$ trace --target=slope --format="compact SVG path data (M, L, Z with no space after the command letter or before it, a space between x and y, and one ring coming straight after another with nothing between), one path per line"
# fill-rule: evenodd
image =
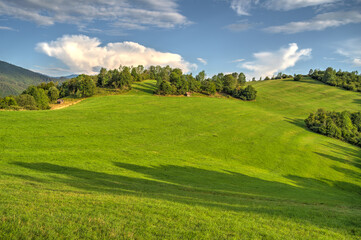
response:
M79 238L102 239L106 238L151 239L167 238L230 239L250 238L259 239L358 239L361 234L361 150L349 144L310 132L304 126L303 119L311 112L320 107L337 110L360 110L361 98L359 94L327 86L308 79L302 82L282 80L254 83L260 94L256 102L244 102L234 99L223 99L204 97L160 97L151 95L155 82L148 81L135 85L130 94L91 98L71 107L57 111L21 112L0 112L0 215L0 238L55 238L60 239Z
M11 64L1 61L0 62L0 98L9 95L18 95L30 85L36 85L42 82L47 82L55 80L47 76L37 73L31 71Z

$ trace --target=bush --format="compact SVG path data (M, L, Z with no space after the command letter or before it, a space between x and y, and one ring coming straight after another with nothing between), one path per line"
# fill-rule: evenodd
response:
M34 110L38 109L37 106L36 102L33 96L32 96L28 94L23 94L19 96L18 95L17 101L19 106L20 106L26 109L30 110Z
M294 81L301 81L302 79L302 75L300 74L294 76Z
M319 109L316 113L311 113L307 119L305 119L306 126L311 130L318 133L331 137L339 139L361 147L361 112L351 113L347 111L341 112L327 112L323 109Z

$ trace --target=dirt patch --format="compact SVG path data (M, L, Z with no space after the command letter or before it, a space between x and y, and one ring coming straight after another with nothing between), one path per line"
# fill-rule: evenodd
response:
M72 101L67 102L65 99L65 102L61 104L52 104L50 110L57 110L65 108L76 104L84 100L85 99L80 99L82 100Z

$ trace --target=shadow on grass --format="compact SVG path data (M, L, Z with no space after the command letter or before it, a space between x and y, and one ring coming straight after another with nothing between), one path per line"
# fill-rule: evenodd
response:
M361 99L354 99L354 103L359 104L361 105Z
M223 210L253 212L283 217L300 219L317 225L331 227L345 227L344 224L355 225L356 217L349 213L336 211L331 217L341 217L341 219L350 219L347 223L341 223L337 226L330 226L324 220L324 210L318 208L320 204L330 204L329 209L338 208L337 203L352 209L360 204L360 196L356 193L361 193L359 186L344 182L330 182L289 175L285 177L294 182L295 186L283 183L268 181L229 171L220 172L185 166L166 165L154 166L143 166L118 162L113 163L116 167L140 174L146 178L132 177L63 166L47 163L34 163L14 162L13 164L24 168L41 172L48 176L46 180L23 175L11 175L25 180L47 184L58 183L83 190L112 194L123 194L139 196L201 206L219 208ZM313 214L310 220L310 210Z
M326 145L323 145L331 148L331 152L337 154L341 156L347 156L351 158L352 158L352 160L339 158L336 158L328 155L324 157L328 157L332 160L338 161L344 163L350 164L361 169L361 149L357 147L353 148L347 146L343 146L338 144L332 143L331 142Z
M310 131L306 126L304 119L294 118L292 118L284 117L285 121L292 124L302 128L308 131Z
M156 87L154 83L145 82L141 82L139 83L138 83L132 86L132 89L136 89L135 90L143 92L147 94L153 94L156 89Z

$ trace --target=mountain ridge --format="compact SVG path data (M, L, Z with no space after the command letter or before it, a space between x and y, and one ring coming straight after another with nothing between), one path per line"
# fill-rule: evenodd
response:
M39 73L35 72L19 66L0 60L0 98L9 95L18 95L30 85L36 85L42 82L59 81L58 79Z

